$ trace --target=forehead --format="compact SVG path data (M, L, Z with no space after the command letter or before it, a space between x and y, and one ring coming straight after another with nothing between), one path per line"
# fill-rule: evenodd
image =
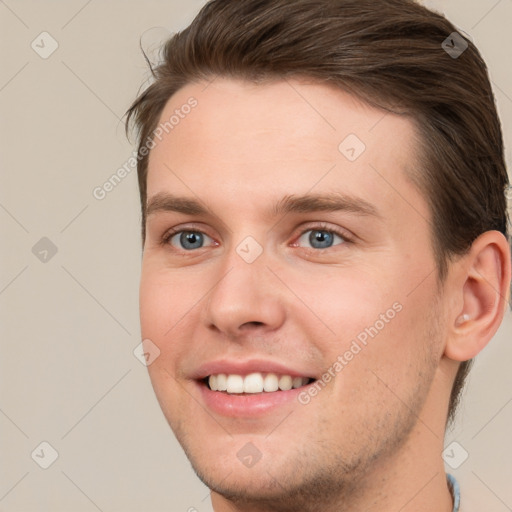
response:
M161 132L150 154L148 170L148 198L165 191L180 195L207 195L210 201L234 199L246 199L245 204L250 206L291 194L305 194L310 190L316 193L333 190L358 195L387 209L405 212L411 209L411 200L427 215L425 203L407 178L407 173L415 167L416 132L413 122L408 118L373 108L340 89L303 81L291 80L260 84L217 78L211 82L189 84L172 96L160 117Z

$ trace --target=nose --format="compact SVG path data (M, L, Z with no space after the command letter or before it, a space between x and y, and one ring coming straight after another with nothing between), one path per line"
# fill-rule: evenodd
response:
M284 323L286 316L286 305L282 287L277 279L267 266L268 260L262 255L255 262L247 263L234 251L224 263L221 270L217 275L217 281L204 304L203 315L203 320L206 326L223 334L232 339L238 339L245 335L259 335L278 330Z

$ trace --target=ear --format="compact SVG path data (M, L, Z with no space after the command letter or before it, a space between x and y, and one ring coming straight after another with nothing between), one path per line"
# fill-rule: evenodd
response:
M509 302L511 271L511 257L509 244L505 236L497 231L488 231L479 236L473 243L469 253L455 263L460 270L456 270L457 276L458 289L453 290L457 295L462 294L462 301L456 300L457 305L449 319L449 333L445 350L445 354L448 358L458 361L466 361L476 356L487 344L498 330Z

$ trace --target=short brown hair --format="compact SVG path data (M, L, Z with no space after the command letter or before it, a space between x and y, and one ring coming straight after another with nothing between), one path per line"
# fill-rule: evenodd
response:
M355 95L374 107L410 116L417 126L421 139L419 151L421 167L409 176L428 201L432 217L431 233L440 283L446 276L449 261L455 256L464 254L479 235L488 230L498 230L508 238L508 225L506 191L509 183L504 159L501 129L486 66L475 46L459 34L452 38L456 28L441 15L431 11L411 0L248 0L212 0L206 4L188 28L170 38L162 49L162 62L151 69L154 81L136 100L127 112L127 131L132 121L137 129L139 146L138 174L142 211L142 231L145 238L146 185L148 158L147 149L141 153L146 140L151 140L164 107L171 96L186 84L221 76L260 82L306 76L324 84L332 84ZM451 394L447 421L453 418L471 361L460 364ZM445 50L458 45L459 55Z

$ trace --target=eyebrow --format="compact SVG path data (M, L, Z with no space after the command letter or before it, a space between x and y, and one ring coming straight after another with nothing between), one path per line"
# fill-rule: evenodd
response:
M327 194L309 194L300 196L292 195L285 196L272 207L271 212L274 216L284 215L289 213L330 212L343 211L365 216L382 217L374 205L361 198L340 193L329 193ZM176 196L166 193L159 193L148 200L146 208L146 217L159 212L175 212L190 215L207 215L211 213L205 205L196 199Z
M340 193L331 193L327 194L309 194L301 196L289 195L280 200L274 207L272 211L274 215L293 213L304 213L321 211L330 212L344 211L365 216L369 216L382 217L375 206L363 199L353 196Z
M198 200L189 198L175 196L167 193L159 193L148 200L145 211L147 217L158 212L174 212L192 215L205 215L209 213L208 209L201 203Z

